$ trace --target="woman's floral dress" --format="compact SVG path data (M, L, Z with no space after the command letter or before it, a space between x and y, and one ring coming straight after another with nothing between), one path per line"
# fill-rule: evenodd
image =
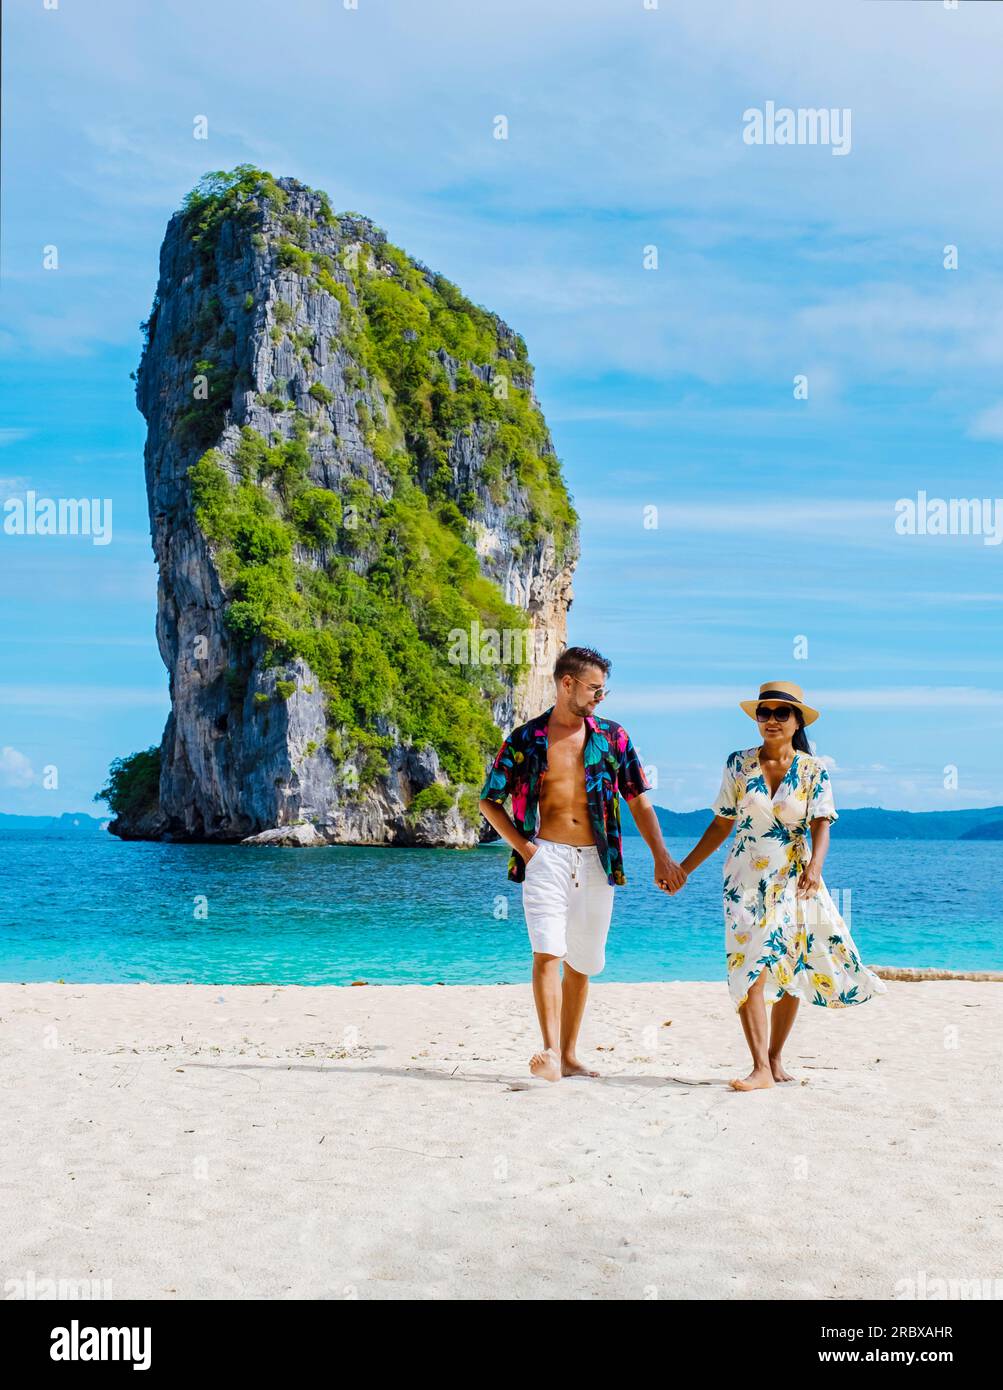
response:
M799 751L772 799L756 747L732 753L726 764L713 814L736 821L735 835L724 869L724 907L729 990L737 1010L746 1000L749 988L765 968L764 999L773 1003L786 993L823 1007L837 1008L859 1003L887 990L884 982L863 965L847 927L823 883L813 898L796 895L797 880L810 859L809 832L813 818L837 819L828 772L819 759Z

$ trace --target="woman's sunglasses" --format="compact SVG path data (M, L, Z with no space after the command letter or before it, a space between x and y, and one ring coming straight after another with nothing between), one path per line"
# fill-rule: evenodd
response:
M787 721L794 713L792 706L782 706L770 707L762 705L757 707L756 714L757 720L763 722L774 719L782 723Z

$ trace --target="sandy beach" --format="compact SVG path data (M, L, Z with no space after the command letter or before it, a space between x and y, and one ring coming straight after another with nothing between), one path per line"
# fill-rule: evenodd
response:
M528 986L298 987L0 984L3 1109L0 1267L7 1297L43 1280L88 1281L113 1298L826 1299L914 1297L940 1279L1003 1281L1003 1126L1000 1119L1003 984L962 981L891 982L884 997L841 1012L802 1008L786 1063L799 1082L748 1096L730 1091L726 1081L749 1070L747 1055L724 983L595 984L584 1028L582 1057L605 1073L600 1081L535 1082L525 1069L537 1040Z

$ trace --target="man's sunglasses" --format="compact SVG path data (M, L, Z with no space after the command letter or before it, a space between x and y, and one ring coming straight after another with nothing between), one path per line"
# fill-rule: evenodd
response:
M590 692L593 697L598 700L604 699L609 693L609 686L601 687L597 687L591 686L577 678L572 677L576 682L585 686Z
M780 706L772 707L761 705L756 710L756 720L763 722L774 719L782 723L787 721L794 713L794 709L790 706Z

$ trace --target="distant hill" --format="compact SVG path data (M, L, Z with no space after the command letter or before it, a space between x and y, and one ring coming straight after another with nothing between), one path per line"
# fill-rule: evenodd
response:
M903 811L890 811L879 808L848 809L839 813L837 831L845 838L880 839L951 839L974 838L971 832L991 823L999 822L1003 814L1003 807L915 813Z
M960 838L968 840L1003 840L1003 819L977 825L966 831Z
M891 811L878 808L841 809L834 833L845 839L885 840L889 839L1003 841L1003 806L980 809L928 812ZM25 816L0 813L0 830L36 830L61 835L103 833L109 817L98 818L85 813L64 813L59 816ZM680 813L656 805L656 813L664 835L683 838L700 836L712 817L710 808ZM623 835L636 836L637 831L630 813L623 813Z
M838 821L833 833L845 839L887 840L892 839L933 840L1003 840L1003 806L990 808L924 812L891 811L880 808L851 808L838 811ZM678 813L656 805L656 812L663 834L686 838L701 835L713 815L710 809ZM636 835L637 831L630 813L622 816L624 834Z
M108 817L97 818L85 813L64 813L59 816L26 816L0 813L0 830L24 829L41 830L62 834L70 834L107 833L102 830L108 823Z

